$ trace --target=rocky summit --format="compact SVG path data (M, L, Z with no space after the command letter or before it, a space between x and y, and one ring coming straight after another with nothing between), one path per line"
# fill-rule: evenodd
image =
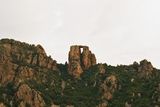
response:
M113 66L106 64L99 63L97 64L95 55L91 51L88 46L76 45L71 46L68 56L68 62L64 64L57 63L55 59L57 59L47 55L44 49L41 45L33 45L11 39L1 39L0 42L0 107L160 107L160 70L155 68L150 62L145 59L139 62L135 62L129 65L121 65Z
M96 64L96 58L94 54L90 51L88 46L74 45L75 46L71 46L70 49L69 53L69 57L68 62L69 60L68 69L69 74L70 74L76 77L80 77L80 76L83 72L84 71L88 69L92 66ZM81 51L82 48L82 53Z

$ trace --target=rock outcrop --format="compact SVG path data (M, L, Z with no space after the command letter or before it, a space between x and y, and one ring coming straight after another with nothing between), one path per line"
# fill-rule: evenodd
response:
M150 61L144 60L143 59L140 63L134 62L134 64L127 66L128 65L113 66L106 64L96 64L96 60L95 55L91 52L87 46L75 45L70 47L68 63L62 64L58 64L49 56L47 56L42 46L40 45L30 45L26 43L21 42L10 39L2 39L0 42L0 107L133 107L143 107L159 107L160 103L160 70L153 67Z
M33 46L35 45L30 45L26 43L22 43L11 39L12 40L8 39L2 39L0 42L0 46L1 52L0 59L1 63L5 62L22 63L23 65L26 64L34 65L47 68L48 69L55 69L56 61L52 59L53 58L47 56L42 46L41 45Z
M105 100L111 100L113 96L113 94L117 88L118 87L118 83L117 78L113 75L112 75L108 77L104 80L103 84L102 84L100 89L103 94L102 99Z
M26 105L29 105L31 107L44 107L45 104L43 98L41 97L39 92L35 91L35 90L30 88L28 85L24 84L22 84L18 89L17 93L16 94L17 100L20 101L19 107L26 107Z
M94 54L89 50L89 47L85 46L77 45L73 45L75 46L71 46L70 49L69 53L69 57L68 62L69 60L68 68L69 74L70 74L77 78L81 75L82 72L88 69L92 66L96 64L96 58ZM82 53L81 51L82 48Z
M3 39L1 40L0 41L0 100L2 100L2 99L7 102L3 103L0 103L0 106L2 107L7 104L11 105L15 105L21 107L27 107L27 105L31 106L32 107L44 107L45 105L44 101L41 95L37 90L30 88L32 82L34 86L36 84L48 83L48 85L52 81L54 81L54 79L50 80L48 80L48 75L52 75L53 77L54 72L57 72L58 70L56 61L54 60L49 56L47 56L44 50L41 45L30 45L26 43L21 42L10 39ZM3 87L8 87L5 91L1 89ZM12 103L16 101L19 105L14 104ZM54 74L57 75L59 74ZM12 95L12 100L11 98Z
M150 77L150 76L154 71L154 69L150 61L149 63L147 60L142 60L140 63L139 67L138 68L138 72L139 72L141 77Z
M56 65L56 61L52 59L53 58L47 56L42 46L38 45L37 46L31 45L10 39L4 39L0 40L0 77L0 84L6 84L12 81L18 77L16 76L22 77L24 80L23 76L24 77L28 78L33 76L33 72L32 67L36 66L39 67L48 69L52 70L56 70L57 69Z

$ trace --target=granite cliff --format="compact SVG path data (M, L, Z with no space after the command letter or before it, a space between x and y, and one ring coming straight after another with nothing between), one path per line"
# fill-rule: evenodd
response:
M95 55L91 51L88 46L75 45L71 46L68 56L68 62L65 64L59 64L53 59L47 55L45 51L41 45L32 45L22 42L11 39L1 39L0 42L0 107L160 107L160 70L156 69L149 61L145 60L140 61L140 63L135 62L129 65L123 65L113 66L106 64L99 63L97 64Z

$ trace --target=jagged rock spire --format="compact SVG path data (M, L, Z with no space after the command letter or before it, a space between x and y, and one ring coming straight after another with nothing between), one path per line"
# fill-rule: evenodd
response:
M94 54L90 51L88 46L76 45L74 45L70 47L69 55L68 62L69 60L68 69L69 74L70 74L77 78L78 77L79 77L81 73L85 70L86 70L92 66L96 64L96 58Z

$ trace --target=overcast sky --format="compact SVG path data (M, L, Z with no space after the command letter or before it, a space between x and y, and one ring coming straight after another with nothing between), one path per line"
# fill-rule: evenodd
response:
M160 68L160 14L160 0L0 0L0 38L12 38L18 40L27 42L33 44L41 44L45 49L48 55L50 55L58 62L64 63L67 59L70 45L77 44L88 45L92 51L96 55L98 62L105 62L112 65L123 64L129 64L135 61L139 61L143 59L147 59L151 61L155 67Z

